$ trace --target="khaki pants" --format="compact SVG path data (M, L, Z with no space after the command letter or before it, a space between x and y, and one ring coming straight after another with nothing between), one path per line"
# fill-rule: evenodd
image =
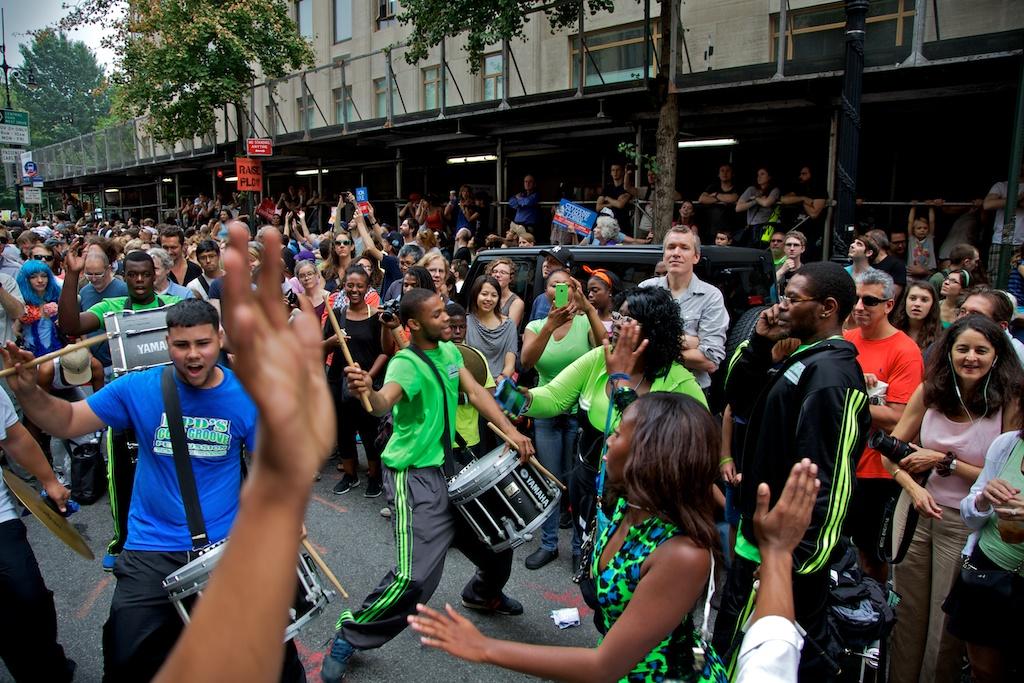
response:
M897 621L891 640L890 674L892 683L953 683L960 680L961 659L965 649L963 643L945 631L945 616L941 606L951 587L961 565L961 553L969 533L957 509L942 506L942 520L920 517L904 562L893 567L894 587L903 599L897 608Z

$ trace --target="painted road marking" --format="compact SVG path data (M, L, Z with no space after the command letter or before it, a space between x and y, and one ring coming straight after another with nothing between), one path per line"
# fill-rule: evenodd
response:
M95 586L81 606L75 613L75 617L80 620L86 618L89 614L100 596L110 584L113 578L109 576L104 576L99 583Z

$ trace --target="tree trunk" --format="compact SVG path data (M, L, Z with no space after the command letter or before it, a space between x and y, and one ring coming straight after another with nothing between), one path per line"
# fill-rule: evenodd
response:
M672 31L672 23L671 2L663 0L661 4L660 22L662 37L659 56L659 74L656 81L660 106L656 138L656 155L659 171L655 188L654 243L661 243L671 226L675 212L674 195L676 185L677 145L679 126L678 104L677 95L671 91L669 79Z

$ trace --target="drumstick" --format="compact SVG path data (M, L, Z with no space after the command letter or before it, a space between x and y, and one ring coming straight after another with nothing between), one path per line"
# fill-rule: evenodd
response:
M530 456L534 465L540 472L564 491L567 490L566 486L539 462L535 456ZM518 452L518 447L503 431L491 422L487 422L488 427L505 441L506 444L513 450Z
M100 334L69 345L63 348L35 358L21 364L25 368L34 367L82 348L87 348L108 341L108 335L104 334ZM5 377L14 374L17 370L14 366L0 370L0 377Z
M344 598L349 599L349 595L341 585L337 578L317 552L307 538L303 538L301 543L314 562L326 576L331 583L335 586Z
M355 365L345 339L345 335L341 328L331 305L329 303L327 307L328 317L338 339L343 354L347 364L351 366ZM360 400L365 410L369 413L373 413L372 407L366 394L360 394Z

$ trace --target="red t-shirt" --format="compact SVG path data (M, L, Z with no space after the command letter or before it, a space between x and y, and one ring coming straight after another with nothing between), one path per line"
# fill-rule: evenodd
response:
M844 331L844 337L858 349L858 363L865 374L874 374L879 380L889 384L884 397L887 404L908 404L913 393L923 380L923 359L921 351L913 340L901 330L882 340L864 340L860 328ZM858 478L891 478L882 465L880 452L866 447L859 460L856 473Z

